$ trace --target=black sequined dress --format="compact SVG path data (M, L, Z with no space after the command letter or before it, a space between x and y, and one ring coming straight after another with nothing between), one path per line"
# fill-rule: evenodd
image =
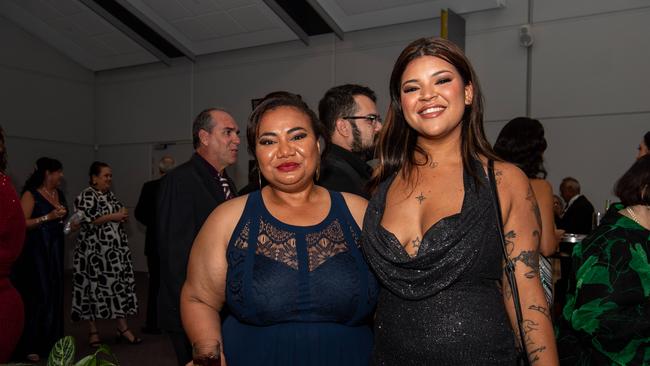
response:
M502 274L501 263L502 257L491 193L486 175L479 161L475 161L473 165L483 184L476 184L473 177L466 170L463 177L465 193L461 212L442 219L427 230L415 257L410 257L393 234L381 226L387 191L395 177L382 182L369 204L364 223L362 243L366 258L380 280L381 286L375 321L375 343L372 359L372 365L515 365L515 340L498 286Z

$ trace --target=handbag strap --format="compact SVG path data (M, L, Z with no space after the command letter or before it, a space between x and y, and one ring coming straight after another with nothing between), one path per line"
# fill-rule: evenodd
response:
M522 350L524 354L524 361L525 365L530 365L525 348L525 339L522 322L523 318L519 296L516 278L515 279L514 265L513 261L508 257L503 229L503 221L501 212L499 199L494 171L494 160L488 160L488 173L489 181L492 192L494 209L497 221L497 227L503 255L505 262L505 270L512 292L513 299Z

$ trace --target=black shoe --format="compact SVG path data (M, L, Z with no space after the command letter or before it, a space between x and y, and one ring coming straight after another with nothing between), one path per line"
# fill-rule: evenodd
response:
M153 335L162 334L162 332L159 328L155 327L145 326L141 328L141 332L145 334L151 334Z
M130 331L130 330L131 329L127 328L124 330L120 330L119 328L117 329L118 333L116 336L116 343L120 343L123 341L128 344L133 345L141 344L142 340L133 334L132 333L133 338L131 339L130 339L124 334Z

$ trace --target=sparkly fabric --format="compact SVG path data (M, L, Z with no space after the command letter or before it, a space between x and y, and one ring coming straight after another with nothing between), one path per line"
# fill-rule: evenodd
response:
M465 194L461 212L442 219L426 231L416 257L410 257L394 235L381 226L387 191L395 177L382 182L369 204L364 223L362 245L368 262L380 280L381 287L375 321L375 344L372 363L378 365L515 365L515 341L498 286L502 274L500 245L487 177L480 163L475 160L474 169L483 181L479 186L467 171L463 175Z

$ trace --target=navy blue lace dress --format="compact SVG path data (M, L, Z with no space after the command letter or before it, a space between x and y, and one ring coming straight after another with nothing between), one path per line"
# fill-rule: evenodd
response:
M367 266L359 247L360 229L354 220L340 192L330 192L331 206L329 214L321 223L311 226L295 226L286 224L273 217L265 207L259 190L249 195L243 214L231 238L227 251L228 269L226 295L227 307L231 315L226 318L222 327L224 351L229 366L256 365L300 366L333 365L368 365L373 337L369 322L376 302L378 284Z

